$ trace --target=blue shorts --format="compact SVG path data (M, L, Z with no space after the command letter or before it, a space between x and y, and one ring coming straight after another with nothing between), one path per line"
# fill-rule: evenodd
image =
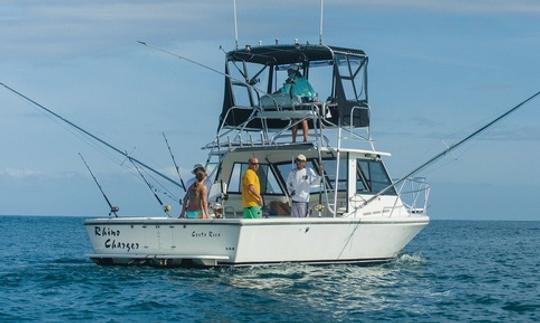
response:
M203 214L202 210L197 210L193 211L186 211L186 218L203 218Z

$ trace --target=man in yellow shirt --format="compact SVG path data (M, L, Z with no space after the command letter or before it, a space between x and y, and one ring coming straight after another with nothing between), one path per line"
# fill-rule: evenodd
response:
M263 201L262 197L260 193L260 183L259 178L257 174L257 170L259 169L259 160L255 157L250 157L248 164L248 168L245 173L242 179L242 190L241 194L242 196L243 218L250 219L256 219L262 217L262 209Z

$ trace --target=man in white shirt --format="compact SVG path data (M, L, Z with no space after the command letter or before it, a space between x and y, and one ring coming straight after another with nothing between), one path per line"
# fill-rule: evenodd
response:
M313 169L305 167L307 159L302 153L295 158L296 168L289 173L287 181L287 187L290 193L292 200L291 215L294 217L307 217L309 212L309 203L310 189L311 185L319 183L321 178Z

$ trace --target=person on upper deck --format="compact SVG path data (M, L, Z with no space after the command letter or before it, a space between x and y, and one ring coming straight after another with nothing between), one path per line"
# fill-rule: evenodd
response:
M290 94L292 98L292 96L298 96L303 103L308 102L313 102L317 100L317 94L307 79L303 77L301 73L297 69L289 68L287 72L288 72L288 78L285 83L280 90L281 93ZM309 129L307 120L302 120L303 137L303 141L306 142L308 141L308 133ZM295 143L297 135L297 125L291 126L292 137L292 142ZM297 122L294 119L293 122Z
M186 194L183 200L181 213L179 217L196 218L208 218L208 205L207 198L208 190L205 184L207 177L205 167L197 163L192 171L196 178L188 184Z
M291 94L289 95L293 96L297 96L301 98L303 102L311 102L317 99L317 94L307 79L302 76L301 72L294 68L290 68L287 70L288 78L283 86L280 90L281 93Z
M259 160L255 157L251 157L248 162L248 168L242 178L242 189L241 193L242 201L243 214L243 218L250 219L256 219L262 217L262 213L263 199L260 193L261 191L259 178L257 174L257 170L259 169Z
M321 177L311 168L305 168L307 160L304 154L300 154L295 158L296 168L289 173L287 180L287 187L290 193L292 201L291 214L292 217L307 217L309 214L309 206L310 188L312 184L320 183Z

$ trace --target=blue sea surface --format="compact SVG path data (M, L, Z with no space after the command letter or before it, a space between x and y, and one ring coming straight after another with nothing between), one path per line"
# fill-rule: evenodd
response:
M241 268L202 269L105 266L97 266L84 255L91 251L83 224L84 219L75 217L22 217L0 216L0 321L12 320L133 322L148 321L367 321L379 320L400 321L469 321L474 320L497 321L536 321L540 319L540 222L470 221L434 221L409 244L398 259L389 263L374 266L340 265L319 266L295 264Z

